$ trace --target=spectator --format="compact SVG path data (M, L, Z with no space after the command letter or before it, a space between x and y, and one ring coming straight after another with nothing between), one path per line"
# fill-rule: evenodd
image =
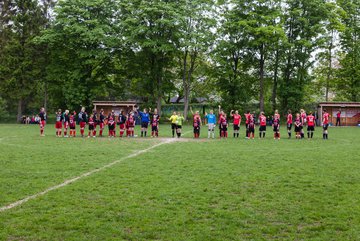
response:
M339 110L336 115L336 126L341 126L340 119L341 121L341 110Z

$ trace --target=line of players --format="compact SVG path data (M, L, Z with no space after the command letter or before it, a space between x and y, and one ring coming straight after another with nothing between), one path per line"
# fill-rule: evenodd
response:
M301 108L300 113L296 113L294 120L290 109L288 112L286 122L287 126L288 138L291 138L292 134L292 127L294 124L296 139L300 139L304 138L304 127L307 126L307 138L312 139L315 131L316 119L312 112L307 115L305 111ZM209 114L205 112L205 118L208 128L208 138L215 138L215 127L217 123L219 126L219 134L220 138L228 138L228 129L229 125L226 113L221 110L221 106L219 106L218 122L213 110L211 110ZM246 135L246 139L254 139L255 135L255 131L256 121L253 115L249 111L244 114L245 119ZM231 110L230 116L233 120L233 137L239 137L240 126L242 118L238 111ZM272 127L274 134L274 139L280 140L280 115L277 110L276 110L273 116L272 123ZM201 117L198 111L194 113L192 109L190 109L193 117L194 138L199 138L200 134L201 121ZM258 120L259 126L259 138L265 138L267 126L267 119L263 111L261 112ZM327 112L324 108L322 121L323 125L323 139L328 139L329 114ZM176 120L176 113L174 113L170 120ZM174 127L173 129L173 137L174 135Z
M83 138L85 135L85 128L88 124L88 137L96 137L96 127L100 126L99 137L103 136L103 131L106 125L108 125L110 137L116 137L116 125L118 125L120 130L120 137L124 136L125 132L127 137L133 137L135 125L135 112L141 117L141 137L146 137L149 124L151 125L151 137L158 137L160 117L156 109L152 112L145 109L142 112L135 108L126 115L123 110L117 117L113 111L106 117L102 109L98 115L95 109L89 117L85 110L84 106L79 113L70 113L67 109L63 114L60 109L56 114L56 136L62 137L62 127L64 130L64 137L68 137L68 129L70 129L70 137L76 137L76 122L80 127L80 133ZM297 140L304 138L304 127L307 126L307 137L312 139L315 129L315 116L310 112L308 116L302 108L298 114L297 112L294 120L290 110L288 111L286 123L287 124L288 138L291 138L292 125L294 125ZM208 128L208 138L215 138L215 125L219 124L219 134L220 138L227 138L229 125L226 113L221 110L221 106L219 106L218 122L213 110L209 113L205 113L205 118ZM171 121L172 136L174 137L176 131L177 137L181 137L182 125L185 119L180 112L174 112L172 116L167 120ZM246 138L250 139L254 139L256 122L253 115L249 111L244 114L246 131ZM201 117L198 111L194 112L190 107L190 110L193 115L193 128L194 138L200 138L200 130L202 123ZM242 118L238 111L231 110L230 115L233 120L233 136L238 138ZM272 122L272 127L274 134L274 139L280 139L280 114L275 110ZM258 120L259 126L259 138L265 138L267 126L267 119L263 111L261 112ZM329 115L325 109L323 111L323 139L328 139ZM40 132L43 136L46 117L45 108L41 108L39 115L40 119ZM77 121L74 119L77 115Z

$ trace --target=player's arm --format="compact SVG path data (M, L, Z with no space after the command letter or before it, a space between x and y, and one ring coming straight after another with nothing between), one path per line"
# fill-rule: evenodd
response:
M232 118L233 116L233 114L234 110L231 110L230 115Z
M192 107L190 105L190 112L194 115Z

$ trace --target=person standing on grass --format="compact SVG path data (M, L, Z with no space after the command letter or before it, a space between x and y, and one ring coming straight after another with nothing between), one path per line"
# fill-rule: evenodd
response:
M221 107L219 104L218 109L218 120L219 124L218 122L219 126L219 137L221 137L222 132L220 122L221 117L224 115L224 111L220 109L222 108Z
M280 140L280 131L279 133L280 125L280 119L278 114L277 113L276 114L277 110L274 115L273 126L274 135L274 139Z
M70 118L69 114L69 110L65 110L63 118L63 123L64 133L64 137L68 138L66 137L68 137L67 133L68 131Z
M202 122L201 123L201 118L199 112L200 111L196 111L194 115L194 113L191 107L190 106L190 110L193 115L193 126L194 138L199 138L200 136L200 129Z
M111 115L108 119L108 125L109 133L109 137L111 138L115 137L115 130L116 126L115 121Z
M259 135L260 139L263 138L265 138L266 131L267 119L265 115L264 116L264 112L261 112L259 118L260 127L259 128Z
M75 110L74 112L70 114L69 121L70 133L70 137L75 137L76 135L76 129L75 114L76 116Z
M94 133L95 125L94 116L95 115L91 114L88 121L88 127L89 131L88 134L88 138L93 137L95 137Z
M311 111L307 117L307 134L308 138L313 138L313 134L315 130L315 118L312 113Z
M249 138L249 121L251 116L250 111L246 111L248 112L244 113L245 119L246 134L246 138Z
M105 120L106 118L104 114L104 110L102 109L101 108L99 115L99 121L98 119L99 127L99 137L103 137L103 132L105 125Z
M44 130L46 123L47 116L45 110L45 109L43 106L40 110L40 113L38 114L39 118L40 134L43 138L44 135L45 137Z
M117 123L119 127L120 131L120 137L123 137L124 134L126 129L126 122L127 118L124 111L122 109L118 117L118 121Z
M220 138L227 138L228 136L228 124L227 120L226 116L227 117L225 113L224 113L221 118L220 121L221 130L221 134Z
M94 129L92 135L93 133L93 137L96 137L96 134L97 130L96 132L97 125L99 121L97 117L97 112L95 108L93 111L92 117L93 115Z
M293 121L293 117L290 109L289 111L288 109L287 122L288 137L290 140L291 136L291 132Z
M138 109L136 110L139 115L140 115L141 119L141 137L145 137L147 136L147 132L148 126L150 122L150 117L149 112L148 114L146 107L145 109L144 107L143 112L139 111Z
M58 109L57 113L56 111L56 122L55 126L56 130L56 135L57 137L61 137L62 128L62 124L63 116L61 109Z
M175 137L175 133L177 126L177 119L178 117L175 111L174 111L171 117L167 119L170 121L171 121L172 136L173 138Z
M329 114L325 108L323 111L323 121L322 119L323 125L323 137L324 141L326 139L328 139L328 134L329 118Z
M177 114L177 120L176 125L177 125L176 129L177 137L180 138L181 136L182 130L182 126L185 119L183 115L179 112Z
M159 127L160 115L159 115L157 110L155 107L153 114L151 111L151 107L149 110L149 114L150 114L152 118L151 119L151 127L152 131L151 133L151 137L157 137L159 136L158 132L159 134Z
M302 126L301 134L301 138L304 138L304 130L303 128L305 127L307 119L307 115L304 109L301 109L300 112L301 124L302 122L301 128Z
M296 139L301 139L302 124L300 114L298 113L296 113L296 116L294 124L295 126Z
M255 133L255 121L252 115L250 114L249 113L248 125L247 123L248 131L248 137L246 138L250 139L254 139Z
M85 107L82 107L81 110L78 115L78 120L80 127L80 131L81 137L84 137L85 125L86 127L87 119L87 115L85 111Z
M341 118L341 110L339 110L336 115L336 126L341 126L341 122L340 124Z
M233 135L234 139L236 136L238 139L239 135L241 120L241 116L238 111L238 110L235 111L235 115L234 112L234 110L231 110L230 115L232 118L233 116L233 131L234 131Z
M211 134L213 139L215 138L215 132L216 120L217 122L216 118L216 114L215 116L213 109L212 111L211 109L209 114L205 113L205 117L208 127L208 138L210 138Z
M129 114L126 122L127 133L127 137L134 137L134 133L135 123L134 113L133 112L129 112L131 113Z

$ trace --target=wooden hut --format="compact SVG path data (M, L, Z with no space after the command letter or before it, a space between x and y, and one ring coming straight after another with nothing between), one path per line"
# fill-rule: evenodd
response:
M138 105L138 102L134 101L93 101L93 105L95 110L97 110L98 113L102 108L104 111L105 115L108 115L113 109L115 113L118 116L121 111L123 110L126 112L128 112L134 108Z
M322 112L325 108L330 115L330 124L335 125L336 121L337 114L340 110L341 112L341 125L344 126L355 126L359 124L360 124L360 102L321 102L318 106L318 111L320 120L322 120Z

